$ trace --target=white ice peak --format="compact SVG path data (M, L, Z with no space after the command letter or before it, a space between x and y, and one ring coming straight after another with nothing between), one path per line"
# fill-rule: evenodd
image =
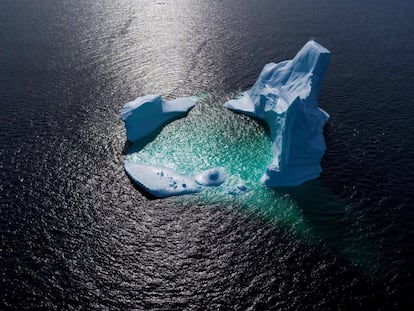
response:
M326 148L322 129L330 116L317 106L317 97L329 62L330 52L325 48L312 39L306 43L293 59L277 63L270 63L265 66L256 82L250 90L243 92L241 97L224 103L226 108L258 118L266 122L270 129L273 153L273 161L268 167L261 181L267 186L272 187L294 186L318 177L322 170L320 163Z

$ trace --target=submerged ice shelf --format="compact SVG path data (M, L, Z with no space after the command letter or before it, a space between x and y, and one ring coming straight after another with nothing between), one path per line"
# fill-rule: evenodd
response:
M250 90L243 92L240 98L228 101L224 104L226 108L263 120L269 126L273 152L273 161L267 168L265 173L261 180L264 185L271 187L295 186L307 181L318 177L322 170L320 164L326 148L323 133L323 128L329 117L327 113L317 106L317 97L329 62L330 52L325 48L312 39L304 46L292 60L285 61L278 63L270 63L265 66L256 82Z
M330 52L313 40L309 40L292 60L267 64L251 89L242 93L241 97L224 103L226 108L263 120L269 125L273 157L272 163L268 166L261 180L263 184L269 187L295 186L318 177L321 171L320 162L326 148L323 135L323 128L329 117L327 113L318 107L316 99L329 61ZM152 159L152 163L136 163L128 156L124 165L126 173L138 186L157 197L165 197L199 192L206 188L219 187L221 192L233 195L243 194L249 191L246 182L233 173L229 175L228 168L233 164L228 162L226 174L214 165L199 174L199 165L183 174L170 168L175 166L175 161L162 166ZM121 116L125 123L127 138L129 142L144 142L165 125L170 122L186 114L196 103L198 97L184 97L165 102L159 95L142 96L124 105ZM250 177L246 179L247 183L254 182L259 179L260 172L264 171L269 159L254 178Z

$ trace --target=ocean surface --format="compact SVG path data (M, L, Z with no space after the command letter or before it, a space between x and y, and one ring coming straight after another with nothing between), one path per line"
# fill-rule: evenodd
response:
M321 0L209 0L0 0L0 310L268 310L413 310L414 306L414 0L325 1ZM322 177L294 188L269 190L257 182L272 157L267 129L253 119L224 110L223 103L253 85L265 63L291 59L312 36L332 52L330 65L319 98L319 105L332 116L325 128L327 151L322 163ZM215 166L249 181L249 193L233 196L217 188L197 194L158 200L149 198L132 184L122 168L125 157L138 162L163 164L190 174ZM170 123L154 140L143 148L125 148L125 128L118 115L124 103L146 94L160 94L167 99L196 95L202 99L186 118Z

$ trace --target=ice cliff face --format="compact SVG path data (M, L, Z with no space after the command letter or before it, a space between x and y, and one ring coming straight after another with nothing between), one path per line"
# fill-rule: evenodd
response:
M146 137L164 125L184 115L195 105L196 101L195 97L183 97L170 101L165 101L158 95L147 95L136 99L125 104L121 112L121 118L125 123L127 139L131 142L137 141Z
M329 117L327 113L317 106L317 97L329 62L330 52L314 40L309 40L292 60L285 61L278 63L270 63L265 66L256 82L250 90L243 92L241 97L224 103L226 108L258 118L266 122L269 127L273 151L273 161L267 168L260 182L269 187L294 186L318 177L322 170L320 164L326 148L323 133L323 128Z

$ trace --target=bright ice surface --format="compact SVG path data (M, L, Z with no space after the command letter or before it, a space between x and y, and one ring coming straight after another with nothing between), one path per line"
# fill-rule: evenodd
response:
M218 186L224 183L225 179L226 179L224 174L220 169L216 168L212 168L201 173L196 176L195 177L195 181L199 184L205 186Z
M330 116L317 106L317 96L321 87L321 83L326 71L330 56L330 52L325 48L312 39L298 52L294 59L277 63L270 63L265 66L256 82L250 90L243 92L241 97L224 103L226 108L261 119L267 123L270 129L270 137L272 142L273 156L273 161L267 168L261 182L267 186L272 187L294 186L318 177L322 170L320 163L326 148L322 129Z
M160 198L178 195L193 193L201 191L203 189L195 182L194 178L182 175L171 169L163 166L153 165L143 165L128 161L125 161L124 166L126 172L131 179L138 185L153 195Z
M139 186L156 197L161 198L199 192L204 188L201 186L220 186L225 180L225 176L223 172L216 168L210 169L203 172L194 177L186 176L179 173L172 169L159 165L154 165L140 164L126 160L124 163L125 170L129 177Z
M146 96L140 97L124 105L121 114L121 118L125 123L127 139L131 142L135 142L149 135L167 123L185 114L195 105L196 99L193 97L183 97L170 101L162 100L161 95L148 95Z

